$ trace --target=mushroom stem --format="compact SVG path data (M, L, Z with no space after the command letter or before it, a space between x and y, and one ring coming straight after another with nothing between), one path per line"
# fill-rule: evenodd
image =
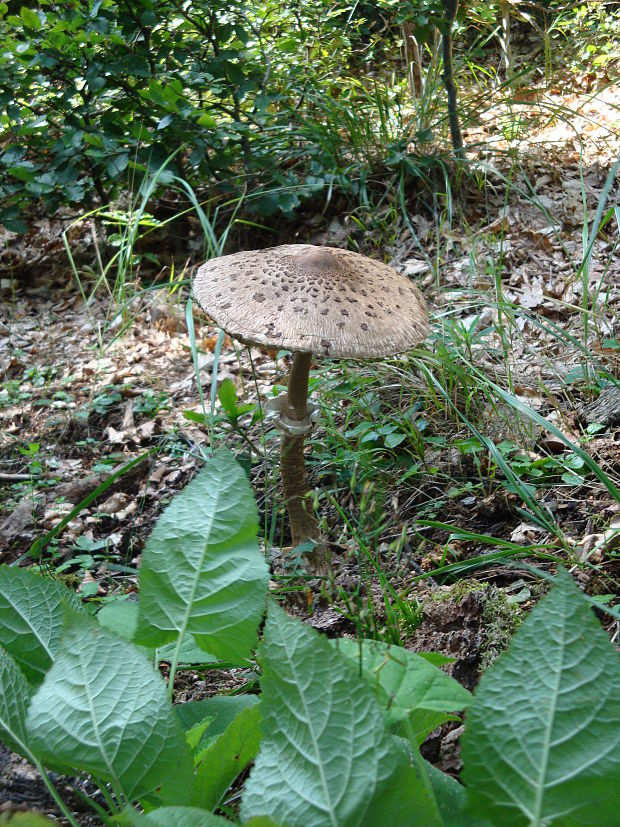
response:
M293 361L288 385L287 398L287 414L290 419L299 421L305 419L307 413L307 409L309 374L312 357L311 353L294 352Z
M318 523L312 511L312 505L308 497L308 489L304 459L304 436L290 436L283 433L281 444L281 474L284 496L290 523L293 544L298 545L306 540L319 538L319 528ZM308 382L312 355L308 353L295 352L288 385L287 398L287 416L292 420L301 421L307 416Z

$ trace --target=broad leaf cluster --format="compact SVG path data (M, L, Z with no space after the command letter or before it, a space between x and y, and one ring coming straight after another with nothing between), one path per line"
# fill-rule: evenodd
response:
M217 452L197 477L164 511L144 551L139 600L110 602L94 619L65 586L18 567L0 567L0 741L36 764L49 785L46 769L69 774L88 773L103 792L115 824L212 826L231 822L221 814L231 785L253 763L241 796L240 817L243 824L288 827L369 827L381 823L399 827L468 827L620 824L620 669L614 649L569 575L561 571L554 586L518 630L511 647L485 675L474 697L440 669L440 656L421 656L377 641L327 640L270 601L256 665L261 675L261 695L222 696L175 706L169 701L176 667L182 663L252 666L268 587L268 570L257 542L258 517L246 474L228 452ZM463 752L465 787L426 763L418 750L427 733L469 706ZM164 658L171 664L169 688L155 665ZM71 824L76 821L51 787Z

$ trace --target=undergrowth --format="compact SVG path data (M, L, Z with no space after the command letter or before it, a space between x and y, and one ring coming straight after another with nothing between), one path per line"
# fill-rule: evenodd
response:
M617 792L620 670L617 655L570 576L560 571L552 588L518 629L509 649L484 676L474 697L438 668L450 660L433 653L417 655L399 647L370 640L327 640L268 600L263 640L252 660L268 588L268 568L257 542L258 516L246 474L229 453L220 451L162 514L144 550L137 601L121 597L84 606L61 582L15 567L1 567L0 738L35 765L69 824L78 824L47 772L87 773L103 798L86 798L104 824L197 824L372 825L381 817L393 825L550 825L619 824ZM260 675L261 695L227 695L188 704L171 705L178 667L189 662L196 668L249 668ZM469 707L463 750L465 787L426 763L418 750L427 733ZM252 761L253 766L239 796L227 791ZM156 668L163 661L169 663L168 689Z

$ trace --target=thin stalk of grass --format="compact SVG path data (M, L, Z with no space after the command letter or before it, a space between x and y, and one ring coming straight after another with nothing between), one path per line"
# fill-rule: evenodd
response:
M227 332L220 328L213 353L214 359L212 370L212 375L210 399L210 415L212 420L215 415L215 409L217 398L217 388L218 386L217 377L219 366L219 362Z
M505 306L506 304L503 293L502 275L503 265L505 231L503 221L500 233L500 241L499 260L495 269L494 279L497 307L498 332L502 345L504 361L507 372L507 376L510 389L513 390L512 375L511 366L509 358L509 350L507 332L507 327L505 323ZM512 178L514 167L511 165L509 176L505 192L503 212L505 216L507 212L509 194L511 190Z
M398 185L398 195L401 213L404 222L416 247L423 257L431 272L437 272L437 268L434 265L425 248L420 241L414 227L409 218L405 195L405 173L401 172Z
M97 279L89 297L90 299L104 282L112 298L115 303L124 302L126 283L132 267L133 252L141 222L146 211L146 206L157 186L161 176L168 165L183 147L180 147L172 153L168 157L153 175L145 178L138 193L141 199L138 209L134 211L132 204L129 210L130 219L126 224L126 231L119 248L107 263ZM100 207L79 218L66 228L62 233L63 243L69 259L71 269L85 303L89 303L71 252L67 234L72 227L87 218L97 215L104 215L109 211L109 207ZM117 266L113 285L111 287L108 276L113 266Z
M604 486L608 492L620 504L620 491L609 477L592 457L577 444L573 442L558 428L551 422L545 419L529 406L513 395L507 392L486 377L487 385L508 405L554 435L558 439L570 450L577 455L594 475ZM480 380L484 377L473 367L471 368L478 373Z
M495 564L507 564L510 560L522 557L531 557L533 553L529 546L521 546L518 551L509 547L499 551L470 558L466 560L447 564L424 573L415 575L411 578L415 581L431 578L437 580L446 577L459 579L473 571ZM562 564L566 562L564 558L549 554L536 550L533 554L543 561ZM455 527L446 525L446 530Z
M97 814L101 820L101 823L106 826L119 823L114 820L115 816L110 816L108 812L94 799L76 786L72 786L72 793ZM102 795L106 785L99 786L99 782L97 782L98 789L101 791ZM115 813L115 815L120 811L115 807L110 811Z
M273 540L275 536L277 507L277 499L275 495L272 510L271 522L267 519L268 511L269 495L266 436L263 411L257 377L250 346L247 351L251 367L252 375L257 402L259 409L259 418L261 433L261 446L263 450L263 459L264 499L264 512L265 516L264 525L264 534L263 534L265 549L273 545Z
M582 231L582 260L580 268L582 291L582 313L584 346L585 350L584 359L584 371L586 376L590 376L589 369L590 361L587 347L589 339L589 306L590 296L589 283L590 267L594 243L600 231L604 208L611 189L615 181L617 171L620 166L620 155L608 172L606 179L599 198L591 229L589 231L588 212L585 184L583 177L583 164L579 164L583 209L584 213ZM611 220L611 210L608 214L608 220Z
M198 361L198 357L195 332L193 314L193 301L190 296L186 301L185 315L194 372L198 390L199 398L205 420L209 422L209 437L211 446L212 430L212 426L209 419L208 421Z
M396 591L392 585L361 535L353 525L340 504L334 496L329 497L330 502L348 528L355 540L360 551L368 561L378 577L382 590L382 594L388 593L399 608L405 617L408 613L408 608L401 597ZM398 629L398 623L394 620L396 624L396 629Z
M28 759L36 768L39 772L46 788L60 810L71 826L72 827L80 827L78 823L51 781L45 768L39 760L22 744L22 754L25 754Z

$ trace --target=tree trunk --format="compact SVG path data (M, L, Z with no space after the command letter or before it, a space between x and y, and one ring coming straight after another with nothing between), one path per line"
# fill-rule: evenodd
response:
M452 143L454 151L457 157L462 156L464 145L460 126L458 108L457 89L455 80L452 53L452 32L458 9L458 0L444 0L446 28L442 36L443 58L443 80L447 92L448 104L448 113Z

